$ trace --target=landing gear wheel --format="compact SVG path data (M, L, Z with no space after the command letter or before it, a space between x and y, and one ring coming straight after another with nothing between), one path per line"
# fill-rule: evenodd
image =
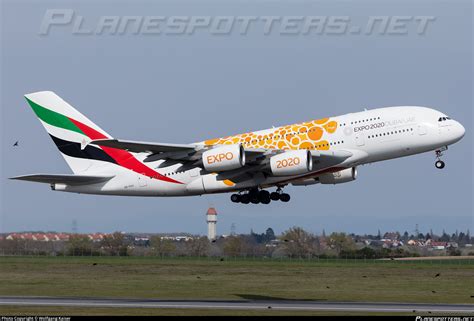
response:
M244 194L240 196L240 202L243 204L249 204L250 202L250 198L248 194Z
M278 201L280 198L280 194L276 192L272 192L270 195L270 199L273 201Z
M258 198L251 198L250 201L252 204L259 204L260 202Z
M270 193L269 192L265 190L261 190L258 195L258 200L259 198L260 203L265 204L269 204L271 201L270 197Z
M253 204L259 204L259 190L255 188L256 189L253 189L249 190L248 194L250 202Z
M291 197L290 196L289 194L283 193L280 196L280 200L283 202L289 202Z
M237 203L241 202L241 196L237 194L232 194L231 196L231 200L233 203Z
M439 169L443 169L445 167L445 163L443 161L439 160L438 159L435 163L435 167Z

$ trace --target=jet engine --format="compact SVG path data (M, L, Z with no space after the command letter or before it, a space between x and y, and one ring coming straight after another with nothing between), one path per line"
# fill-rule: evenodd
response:
M290 176L303 174L311 171L313 166L312 157L310 151L306 150L297 150L295 151L290 151L279 154L271 157L270 162L271 171L273 175L278 176Z
M234 145L230 145L218 147L211 149L207 151L202 154L202 159L204 168L208 171L214 171L218 172L231 170L243 167L245 164L245 153L244 148L239 144Z
M353 181L357 178L357 171L356 167L351 167L353 168L348 168L340 171L328 173L325 173L319 176L319 182L322 184L338 184Z

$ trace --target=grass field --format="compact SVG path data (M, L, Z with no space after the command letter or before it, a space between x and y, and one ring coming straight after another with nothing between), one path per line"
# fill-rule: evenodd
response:
M0 295L109 297L183 299L266 299L344 301L446 303L474 303L474 264L470 261L421 261L411 262L389 261L370 262L358 261L297 261L234 260L196 259L169 259L126 257L75 257L0 257ZM0 307L0 312L6 312L7 307Z

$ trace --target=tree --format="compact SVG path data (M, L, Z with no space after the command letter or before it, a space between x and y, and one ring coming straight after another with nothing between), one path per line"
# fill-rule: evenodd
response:
M284 249L288 256L293 257L310 257L317 253L319 246L317 238L312 234L299 227L294 227L283 233L282 237Z
M454 248L450 248L448 251L448 254L451 256L459 256L461 255L461 251L458 249Z
M234 257L242 255L244 251L244 242L242 238L237 236L232 236L225 239L223 250L224 255L232 257Z
M450 237L447 233L443 231L443 233L439 240L443 242L448 242L450 241Z
M463 244L465 240L465 236L464 232L460 232L458 236L457 241L458 243Z
M190 256L206 256L208 255L209 247L210 247L209 240L205 237L198 237L200 238L195 238L190 240L186 242L186 254Z
M266 231L265 235L266 237L266 241L268 242L276 239L275 234L272 228L268 228Z
M373 249L369 247L364 247L364 248L354 251L354 250L345 252L347 251L342 250L339 254L341 257L348 256L360 259L364 258L371 259L376 258L377 254L377 252Z
M259 234L255 233L252 229L250 235L250 236L252 240L259 244L271 242L269 241L276 239L273 229L269 228L268 228L265 233Z
M85 235L73 234L75 235L70 235L70 237L67 246L68 251L68 255L77 256L85 256L85 255L89 256L93 254L93 243L89 238L89 237Z
M169 256L176 252L176 247L173 241L168 239L164 239L158 236L153 236L150 241L154 254L162 257L165 256Z
M101 242L101 245L104 250L110 255L115 256L126 256L128 255L127 250L128 249L123 234L119 232L116 232L111 235L106 235Z
M328 240L328 244L331 248L335 249L336 253L339 254L343 251L347 252L349 251L353 251L355 247L355 245L352 239L344 233L338 233L334 232L329 236Z
M404 242L408 241L409 237L409 235L407 231L405 231L403 235L403 241L406 241Z

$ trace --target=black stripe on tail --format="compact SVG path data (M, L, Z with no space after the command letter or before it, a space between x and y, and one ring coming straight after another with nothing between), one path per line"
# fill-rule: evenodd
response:
M117 164L116 161L101 149L90 145L87 146L83 149L81 149L81 144L79 143L67 141L63 140L52 135L50 135L52 139L60 151L66 155L77 158L89 159L103 161L112 163Z

